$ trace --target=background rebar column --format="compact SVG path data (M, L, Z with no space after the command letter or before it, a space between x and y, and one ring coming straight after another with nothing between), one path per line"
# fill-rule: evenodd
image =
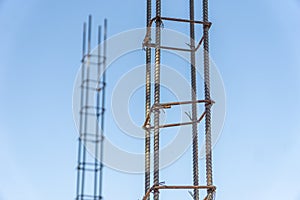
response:
M205 132L206 154L206 173L207 185L210 186L213 184L212 173L212 155L211 134L211 104L206 104L205 109L206 113L205 122ZM209 27L205 25L203 29L204 43L204 82L205 98L206 100L210 100L210 81L209 50ZM203 20L204 22L208 22L208 0L203 0Z
M98 47L95 51L91 52L92 21L92 17L89 15L88 26L84 22L83 33L83 50L81 72L81 81L80 88L81 92L80 103L79 133L80 135L79 140L77 174L77 179L76 200L98 200L102 199L102 187L103 167L102 163L103 157L104 122L105 102L105 66L106 42L107 23L105 19L104 26L104 55L101 55L101 28L98 26ZM87 147L89 147L93 154L89 154ZM95 95L96 101L92 99ZM87 52L86 49L86 42L87 44Z
M198 140L197 119L197 104L192 102L192 122L193 120L192 129L192 140L193 162L193 184L196 186L200 185L199 184L199 176L198 155ZM190 45L192 50L190 54L191 72L191 97L193 102L197 101L197 96L196 77L196 69L195 50L194 52L195 44L195 32L194 27L195 27L194 23L190 23ZM194 22L194 0L190 0L190 6L189 4L190 10L190 20ZM199 191L198 189L194 189L194 200L199 200Z
M161 2L160 0L156 0L156 30L155 43L156 47L155 48L155 66L154 79L155 83L154 94L154 104L159 106L160 100L160 61L161 53L160 49L161 37L161 18L160 20L161 14ZM154 111L154 185L159 185L159 114L160 112L158 106L157 106L155 110ZM155 189L154 194L154 200L159 200L159 191Z
M145 119L150 114L151 104L151 54L151 48L147 47L146 50L146 77L145 102ZM150 150L151 152L150 145L150 129L146 129L145 132L145 193L147 192L150 187ZM151 19L151 0L147 0L147 7L146 22L146 26L147 28L149 24ZM149 120L148 124L152 123ZM150 34L151 36L151 31Z

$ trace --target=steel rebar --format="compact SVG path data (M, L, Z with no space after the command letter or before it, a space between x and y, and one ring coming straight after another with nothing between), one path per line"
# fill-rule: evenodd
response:
M195 51L191 51L190 55L191 73L191 97L193 102L192 105L192 117L191 115L192 121L192 143L193 165L193 185L198 187L199 183L199 176L198 155L198 137L197 116L197 105L195 102L197 98L197 93L196 66ZM191 49L195 49L195 27L194 23L190 23L190 43ZM194 0L190 0L189 4L190 12L190 20L194 22ZM194 200L199 200L199 191L198 189L194 189L194 195L193 193Z
M153 180L154 178L154 185L159 185L159 138L160 140L159 133L159 118L160 113L159 109L155 109L154 114L154 175ZM154 84L154 103L159 105L160 101L160 63L161 51L159 47L155 47L155 61ZM161 40L161 20L156 20L156 25L155 42L157 46L160 46ZM160 0L156 0L156 15L159 19L161 15L161 2ZM159 191L155 189L154 194L154 200L159 200Z
M151 48L147 47L146 50L146 76L145 101L145 117L148 118L146 117L150 114L151 104L151 57ZM150 186L150 159L151 146L150 130L145 130L145 193L149 190ZM146 23L146 27L148 27L148 25L151 19L151 0L147 0L147 4ZM150 36L151 34L151 29L150 31ZM150 121L149 119L149 123L150 125Z
M78 149L78 156L77 177L76 196L76 200L79 200L81 189L80 185L81 186L80 182L81 178L80 167L81 163L82 145L83 145L82 142L81 137L83 125L83 118L81 114L80 113L79 126L79 130ZM82 51L82 56L81 77L81 81L85 80L84 79L84 74L85 70L84 63L85 63L83 59L85 55L86 47L86 23L84 23L83 26L83 32ZM83 89L81 89L81 95L80 104L80 108L82 108L84 103L83 100Z
M100 175L99 192L100 200L103 199L102 193L103 187L103 169L104 143L104 138L105 140L104 134L104 130L105 114L104 116L105 108L105 101L106 83L106 72L107 48L107 19L105 19L104 22L104 35L103 54L103 59L102 78L102 86L103 84L102 93L102 109L101 126L100 141L101 139L100 148Z
M96 117L95 130L96 134L95 147L94 155L95 153L94 164L94 200L97 200L98 192L98 183L102 176L98 177L98 165L102 164L100 162L99 164L98 156L99 146L101 142L102 141L98 139L99 137L99 121L98 121L100 117L100 94L101 90L99 89L97 89L96 92ZM102 27L98 26L98 35L97 58L97 77L96 88L98 88L100 87L100 83L101 67L101 62L100 57L101 53L101 49L100 45L101 41L101 28Z
M88 21L88 47L87 54L86 73L86 79L89 79L90 73L90 56L89 56L91 52L91 28L92 18L90 14ZM83 165L82 174L81 178L82 178L81 182L82 186L81 191L81 197L84 193L85 177L85 168L84 164ZM83 137L85 140L87 131L88 123L88 118L86 114L84 117L84 126L83 130L84 130ZM85 91L85 105L88 105L89 99L89 91L87 88ZM84 145L83 150L83 163L84 163L85 163L86 157L86 150ZM87 82L87 87L89 87L89 82Z
M207 104L206 103L205 109L206 113L205 122L205 133L206 155L206 177L207 185L209 186L213 185L212 170L212 155L211 134L211 105ZM209 29L208 25L203 27L204 45L204 83L205 97L206 101L211 99L210 88L210 74L209 53ZM203 20L204 22L208 22L208 0L203 0Z

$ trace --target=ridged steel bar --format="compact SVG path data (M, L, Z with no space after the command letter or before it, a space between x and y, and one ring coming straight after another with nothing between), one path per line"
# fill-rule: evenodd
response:
M155 109L154 114L154 185L159 185L159 134L159 117L160 112L159 109ZM155 65L154 80L155 84L154 93L154 103L159 105L160 101L160 73L161 51L159 47L155 47ZM161 40L161 20L156 20L156 25L155 42L157 46L160 46ZM157 18L161 18L161 2L160 0L156 0L156 14ZM154 200L159 200L159 191L155 189L154 194Z
M205 122L205 132L206 154L206 177L207 185L209 186L213 185L212 168L212 154L211 133L211 105L207 104L206 103L205 109L206 113ZM209 29L208 25L203 27L204 45L204 83L205 97L206 101L211 99L210 88L210 75L209 54ZM203 0L203 20L204 22L208 22L208 0Z
M147 118L148 115L150 115L151 103L151 48L147 47L146 50L146 79L145 98L145 117ZM150 130L145 130L145 193L149 190L150 186L150 167L151 169L150 162L151 142L150 134ZM147 4L146 23L146 27L147 27L151 19L151 0L147 0ZM151 28L150 30L150 36L151 34ZM149 119L149 124L151 123Z
M194 186L198 186L199 184L199 179L198 148L198 133L197 120L197 105L195 102L197 98L197 94L196 75L196 66L195 51L191 51L190 55L191 73L191 97L193 102L192 105L192 117L191 115L192 121L192 140L193 172L193 182ZM191 49L195 49L195 27L194 23L190 23L190 43ZM189 2L189 6L190 20L194 22L194 0L190 0ZM198 189L194 189L194 195L193 193L194 200L199 200L199 191Z

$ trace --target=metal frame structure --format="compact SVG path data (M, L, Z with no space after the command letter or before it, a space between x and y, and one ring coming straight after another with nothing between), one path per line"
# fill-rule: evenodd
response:
M107 28L107 19L104 20L104 40L103 49L101 49L101 26L98 27L98 48L92 52L91 48L92 22L92 18L90 15L88 21L88 28L85 22L83 28L82 66L81 67L81 90L80 109L79 134L78 155L76 200L102 200L102 188L103 166L102 162L103 158L103 144L104 136L103 132L104 128L105 97L106 77L105 73L106 65L106 50ZM89 99L91 94L95 96L95 105L91 105L91 102L94 102ZM91 147L92 152L88 152L87 146ZM96 75L90 74L94 72L98 73ZM87 52L86 49L86 42L87 44Z
M211 101L210 88L210 77L209 54L209 31L211 24L208 20L208 0L202 0L203 20L199 21L194 19L194 0L189 0L189 11L190 15L189 19L184 19L165 17L161 17L161 0L155 0L155 17L151 18L152 0L147 0L147 11L146 18L147 32L143 42L143 46L146 51L146 85L145 122L143 126L145 130L145 194L142 200L149 200L151 191L153 194L153 200L159 200L159 190L166 189L194 189L193 200L199 200L199 189L207 189L207 194L204 200L209 200L213 199L216 188L213 184L212 171L212 156L211 133L211 107L215 101ZM161 186L159 178L160 167L159 169L160 128L165 128L185 125L192 125L192 131L191 135L192 139L193 163L193 185L187 186ZM161 54L161 49L190 52L191 86L191 100L182 102L160 103L160 76ZM183 48L161 45L161 28L162 22L167 20L182 23L189 23L190 27L190 41L189 48ZM171 106L190 104L192 109L191 122L182 122L170 124L160 124L159 115L161 109L171 108ZM199 186L198 141L198 123L205 118L206 171L206 186ZM204 100L197 100L196 59L195 53L203 43L204 53ZM151 174L150 173L151 133L153 129L153 159L154 163L153 178L153 186L150 187ZM195 24L200 24L203 28L203 34L196 46L195 39ZM199 118L197 115L197 103L204 103L206 109ZM151 76L154 75L154 103L151 107ZM151 27L155 21L155 42L151 44ZM154 72L151 71L151 49L154 48ZM154 118L152 123L150 117L151 113L154 113Z

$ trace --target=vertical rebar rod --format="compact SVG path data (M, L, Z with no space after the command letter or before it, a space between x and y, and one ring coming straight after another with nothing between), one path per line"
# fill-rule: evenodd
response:
M98 168L100 165L98 156L99 149L99 145L101 142L99 139L99 120L101 115L100 106L100 98L101 86L100 79L101 71L100 66L101 68L101 62L100 58L101 54L101 49L100 45L101 39L101 28L102 27L98 26L98 37L97 56L97 70L96 95L96 114L95 133L96 131L95 140L95 147L94 156L95 154L94 163L94 200L98 199L99 192L98 187L98 183L102 176L98 177L98 172L99 172Z
M151 48L147 47L146 50L146 79L145 98L146 103L145 106L145 115L146 119L149 114L151 107L151 57ZM147 192L150 187L150 156L151 148L150 150L151 144L150 131L151 130L147 129L145 131L145 193ZM147 28L149 24L151 19L151 0L147 0L147 5L146 22L146 26ZM151 37L151 33L150 31L150 35Z
M156 22L155 45L156 43L155 52L155 65L154 80L155 84L154 93L154 104L157 105L160 103L160 66L161 52L160 48L161 38L161 18L160 20L161 14L161 2L160 0L156 0ZM154 185L159 185L159 133L159 118L160 113L159 109L156 108L154 112ZM159 200L159 191L155 189L154 194L154 200Z
M195 186L199 185L199 176L198 155L198 137L197 116L197 105L196 103L192 103L192 122L193 120L192 127L192 138L193 170L193 183ZM194 23L190 23L190 45L192 50L190 54L191 74L191 97L193 102L196 102L197 98L197 90L196 67L195 50L194 52L195 46L195 27ZM189 2L189 6L190 20L194 22L194 0L190 0ZM198 189L194 189L194 200L199 200L199 191Z
M90 68L90 62L91 44L91 21L92 19L90 14L88 24L88 46L87 55L86 74L86 80L85 99L85 107L86 109L89 103L89 86ZM84 190L85 178L85 172L86 154L86 148L84 145L83 150L83 161L82 166L83 164L82 175L82 185L81 192L82 198L85 192ZM88 125L88 120L87 111L85 111L84 128L83 138L84 142L85 143L87 135Z
M206 177L207 185L210 186L213 184L212 171L212 155L211 134L211 104L206 104L205 109L206 114L205 121L205 132L206 154ZM210 92L210 75L209 54L209 27L204 25L203 29L204 43L204 79L205 99L209 101L211 97ZM203 20L204 22L208 22L208 0L203 0Z
M76 200L78 200L80 199L80 195L81 187L80 189L81 183L80 185L81 175L81 158L82 150L84 150L82 145L82 141L81 136L82 138L83 119L82 113L80 113L79 125L79 129L78 148L78 152L77 176L76 196ZM84 59L86 48L86 23L84 23L83 26L83 33L82 52L82 57L81 64L82 62L81 71L81 94L80 105L80 109L82 109L84 104L83 93L83 86L85 73L85 64Z
M107 19L105 19L104 22L104 35L103 54L103 60L102 79L102 103L101 110L102 108L101 127L101 132L100 155L100 177L99 190L100 200L103 199L102 193L103 187L103 162L104 138L104 125L105 119L104 115L105 109L105 100L106 82L106 71L107 49Z

